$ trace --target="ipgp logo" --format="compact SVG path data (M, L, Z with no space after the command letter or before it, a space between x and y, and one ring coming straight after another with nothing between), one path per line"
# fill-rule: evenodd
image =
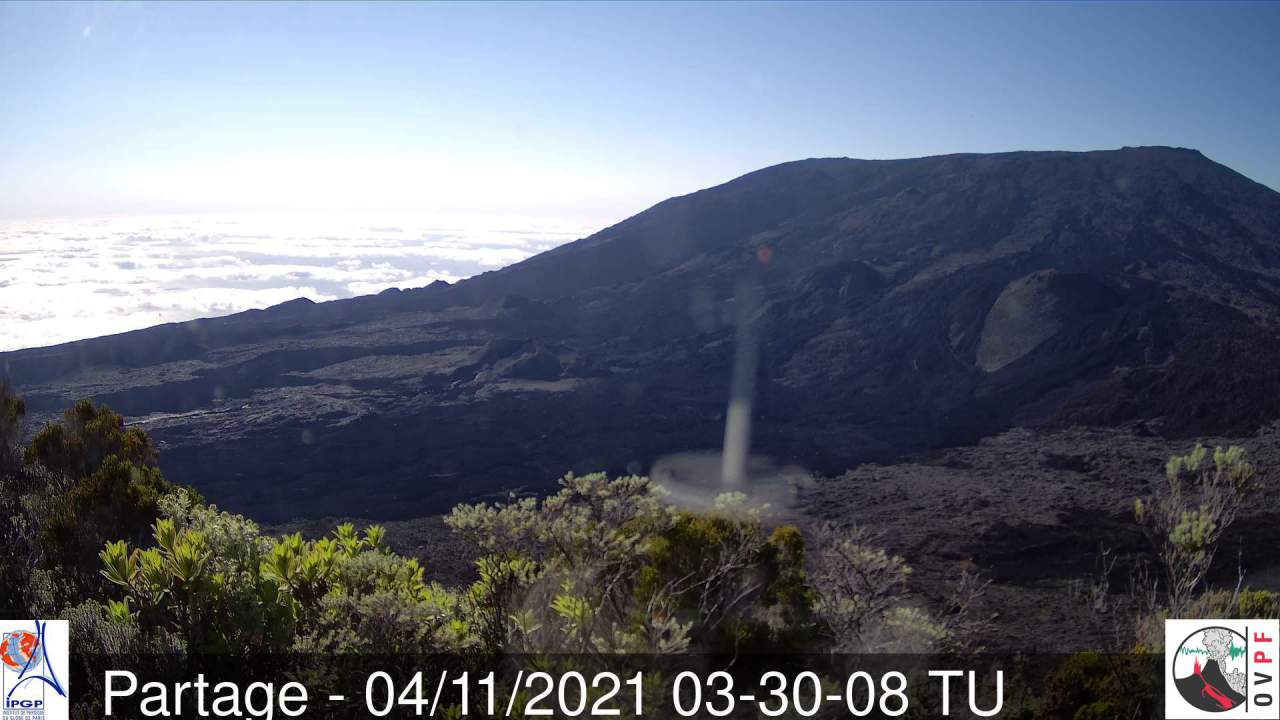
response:
M59 620L45 621L27 620L23 621L0 621L0 720L66 720L69 716L69 706L65 682L68 654L68 622Z
M1197 720L1203 718L1261 718L1280 720L1280 699L1277 695L1277 672L1280 665L1277 638L1280 633L1280 620L1170 620L1165 622L1165 707L1167 720Z

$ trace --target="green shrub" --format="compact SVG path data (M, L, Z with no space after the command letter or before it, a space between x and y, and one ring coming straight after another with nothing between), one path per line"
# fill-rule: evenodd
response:
M108 614L121 623L137 621L145 632L157 631L178 637L193 652L244 653L266 650L438 652L459 649L466 642L456 642L459 603L453 593L425 581L422 566L386 551L381 527L371 526L359 535L350 524L338 527L332 537L309 542L296 534L274 539L264 537L250 520L203 505L186 490L168 495L160 504L167 516L154 523L152 548L132 548L125 541L108 542L100 554L103 577L123 591L123 598L108 602Z
M678 651L687 647L689 624L677 618L674 594L657 589L642 601L636 594L654 539L674 524L675 515L646 477L624 477L611 481L603 474L563 477L560 492L539 501L530 497L499 505L458 506L447 520L449 527L471 539L488 554L479 561L480 579L468 590L471 601L479 610L485 642L497 648L536 652L569 652Z
M804 571L804 539L794 526L781 526L770 532L753 513L724 503L707 514L676 513L670 526L649 542L649 556L640 574L644 582L636 588L637 601L647 603L667 592L674 598L675 611L691 622L691 639L700 649L723 652L746 646L758 651L808 648L814 640L813 594Z
M1275 592L1264 590L1257 590L1246 587L1238 590L1212 589L1202 593L1192 602L1189 612L1195 617L1268 619L1280 617L1280 599Z
M1137 653L1106 654L1088 652L1070 655L1046 677L1043 697L1034 717L1046 720L1109 720L1115 718L1146 718L1154 716L1159 693L1156 685L1160 676L1158 662L1148 655Z
M134 542L143 538L158 514L160 497L174 489L162 476L156 464L156 453L146 433L138 428L125 428L123 417L105 407L82 400L66 412L59 422L46 424L34 437L25 451L26 474L30 484L31 528L38 532L43 566L65 574L70 586L69 604L91 594L97 584L95 554L105 541L121 537Z
M724 497L712 511L698 515L666 506L662 491L642 476L611 479L600 473L562 478L560 491L540 502L529 497L505 504L460 506L447 522L489 552L480 562L481 580L470 590L475 604L483 609L488 639L500 647L532 652L675 652L695 648L706 651L800 647L813 638L812 596L803 571L804 540L794 528L768 529L758 514L742 506L740 498Z
M1248 461L1241 447L1215 448L1210 464L1206 448L1198 444L1189 454L1170 458L1165 468L1166 490L1154 497L1134 502L1135 516L1147 534L1164 571L1169 613L1171 617L1187 617L1188 610L1211 567L1222 535L1234 522L1245 501L1259 489L1255 468Z
M904 604L911 569L903 559L871 544L865 531L860 528L841 530L827 524L817 530L812 576L817 596L816 610L823 621L823 627L833 647L844 652L883 651L882 644L897 646L897 642L882 635L886 629L886 615ZM909 618L903 617L897 625L902 627Z
M154 467L156 460L155 450L145 432L139 428L126 428L122 416L106 407L82 399L64 413L60 422L47 424L35 435L27 449L26 456L28 463L39 463L53 472L72 478L78 478L90 476L110 457L114 456L131 465L142 467Z

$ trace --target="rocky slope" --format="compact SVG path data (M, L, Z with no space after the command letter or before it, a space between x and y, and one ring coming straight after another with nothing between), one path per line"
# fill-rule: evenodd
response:
M1280 416L1280 311L1280 194L1184 148L1129 148L1104 153L1027 152L879 161L820 158L766 168L714 188L672 199L585 239L464 282L322 304L296 301L270 309L0 355L0 365L37 411L50 412L83 395L104 401L145 425L162 444L162 466L170 476L198 486L215 502L271 521L301 516L407 517L440 511L456 501L514 489L537 490L567 470L645 470L670 453L717 448L722 441L738 325L746 322L758 340L752 451L824 473L976 440L1015 427L1119 426L1167 438L1248 434Z

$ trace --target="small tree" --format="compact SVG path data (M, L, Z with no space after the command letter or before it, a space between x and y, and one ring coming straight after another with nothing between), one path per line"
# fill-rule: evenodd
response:
M141 428L126 428L123 417L104 405L96 405L88 400L81 400L63 414L59 422L46 424L34 437L25 452L28 463L39 463L49 470L73 480L93 474L109 457L115 456L128 463L140 467L156 467L156 454L150 439Z
M1166 465L1167 491L1149 499L1135 501L1135 515L1147 535L1164 570L1170 617L1183 617L1189 608L1211 567L1221 537L1233 523L1248 497L1258 489L1255 469L1246 459L1244 450L1240 447L1214 448L1211 463L1207 461L1210 453L1198 443L1189 454L1172 457Z
M121 538L135 542L146 537L159 512L159 499L174 488L162 477L152 442L141 428L126 428L122 415L83 399L65 413L59 422L46 424L34 437L25 452L29 475L39 478L41 490L35 515L47 566L58 569L70 581L73 594L81 596L97 584L95 555L105 541Z

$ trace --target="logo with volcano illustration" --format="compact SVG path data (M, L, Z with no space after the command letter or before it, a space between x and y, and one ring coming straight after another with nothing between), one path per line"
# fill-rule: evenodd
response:
M1280 664L1277 639L1280 634L1280 621L1273 619L1241 619L1193 620L1166 620L1165 633L1166 660L1165 691L1166 718L1170 720L1193 720L1201 718L1280 718L1277 688L1277 668Z
M1225 712L1245 705L1248 691L1246 669L1247 639L1239 633L1226 627L1207 627L1195 631L1182 641L1176 652L1173 664L1173 680L1180 695L1192 707L1205 712Z

